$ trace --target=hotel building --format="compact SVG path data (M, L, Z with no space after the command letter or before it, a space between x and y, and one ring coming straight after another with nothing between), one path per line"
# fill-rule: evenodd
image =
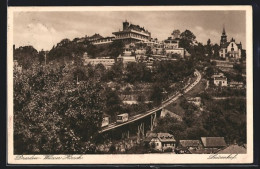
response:
M145 27L140 27L139 25L129 24L130 23L126 21L124 22L123 23L123 29L122 31L114 32L113 33L116 37L115 36L115 40L121 40L125 43L133 43L141 41L145 42L150 41L151 37L151 33L148 31L143 28Z

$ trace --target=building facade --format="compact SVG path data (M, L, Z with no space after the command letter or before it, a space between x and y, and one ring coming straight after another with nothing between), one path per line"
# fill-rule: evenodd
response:
M147 136L144 141L150 144L153 148L153 149L164 152L165 150L170 149L174 150L176 146L176 139L175 141L174 136L168 133L147 133Z
M144 29L144 27L140 27L139 25L130 24L130 23L126 21L124 22L123 23L123 29L122 31L114 32L113 33L116 37L115 36L115 40L120 40L124 42L125 43L132 43L141 41L146 42L150 41L151 37L151 33L147 30Z
M224 76L220 76L222 77L215 77L214 80L214 85L216 86L220 86L224 87L225 86L226 87L228 85L227 80L228 79Z
M241 57L242 47L242 43L240 42L241 43L236 43L234 38L230 38L232 39L228 42L227 40L227 36L225 30L225 28L223 28L223 30L220 42L220 47L219 56L223 58L229 58L240 59Z
M169 37L168 39L164 41L164 50L166 55L170 55L172 56L177 54L178 55L182 58L184 58L186 52L187 54L187 51L183 48L179 47L179 40L181 39L174 37Z

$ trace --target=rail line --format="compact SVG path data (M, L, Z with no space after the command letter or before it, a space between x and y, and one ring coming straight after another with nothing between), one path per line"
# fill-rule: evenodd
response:
M111 130L119 127L136 121L146 117L165 107L167 106L178 99L179 97L183 95L178 91L177 93L172 96L168 99L162 102L162 105L156 108L154 108L144 113L133 116L128 119L128 121L121 123L117 123L115 122L110 124L102 129L99 133L103 133L103 132ZM194 73L197 78L192 84L187 85L182 89L184 89L183 93L187 93L189 91L198 84L201 79L201 75L199 71L196 70Z

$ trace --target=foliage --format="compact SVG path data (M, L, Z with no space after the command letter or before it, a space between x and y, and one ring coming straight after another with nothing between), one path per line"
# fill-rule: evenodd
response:
M120 112L121 112L121 108L122 102L116 91L112 91L110 88L106 88L104 95L105 95L105 100L106 108L105 112L109 115L110 115L112 120L115 120L116 119L116 115Z
M64 67L52 67L45 68L39 67L35 70L31 70L20 76L15 77L14 82L14 150L15 154L28 154L41 153L45 154L62 153L83 153L87 151L84 142L88 140L93 141L101 125L104 103L102 94L103 89L101 83L92 79L77 86L75 82L71 81L64 81L65 77L71 73Z
M18 48L13 51L14 59L15 60L17 60L20 65L22 65L23 68L26 69L30 68L33 64L37 64L42 61L42 54L41 52L39 56L38 53L38 51L32 46L23 46Z
M179 121L173 117L171 117L168 113L165 117L158 120L157 127L155 128L155 132L167 132L173 135L176 140L185 139L200 139L200 137L224 137L227 143L232 143L235 141L240 144L246 143L246 103L244 99L236 99L232 98L218 101L211 100L210 98L204 101L207 109L199 116L194 115L194 112L186 111L183 117L183 121Z
M127 64L125 72L126 82L132 83L137 82L150 82L152 77L151 78L152 74L151 71L148 69L145 63L140 63L132 62Z
M56 47L54 45L53 47L49 52L47 56L47 60L48 62L52 61L56 61L62 63L71 62L69 61L74 61L75 57L80 57L82 58L84 52L87 52L87 49L83 43L76 43L68 39L64 39L59 43L58 43Z
M186 30L180 34L180 44L179 42L180 47L182 47L186 49L187 49L187 50L190 54L190 50L191 46L195 40L196 38L196 37L190 30Z
M175 31L174 29L171 35L173 35L174 38L179 38L180 34L180 30L176 29Z
M211 40L209 39L208 38L207 45L205 47L205 52L209 55L207 56L212 57L213 53L213 49L211 44Z
M122 54L124 50L124 45L122 41L113 41L109 46L109 54L112 58L116 59L119 55L120 54Z

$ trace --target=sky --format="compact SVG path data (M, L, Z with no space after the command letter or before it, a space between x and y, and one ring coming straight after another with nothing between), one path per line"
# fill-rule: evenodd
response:
M164 40L171 36L173 30L178 29L182 32L187 29L194 33L198 42L206 43L209 38L213 44L220 42L220 37L224 26L225 26L228 41L233 37L237 43L242 42L243 48L246 48L246 20L245 11L139 11L122 11L118 12L110 11L101 12L95 11L80 11L76 12L72 11L44 11L22 12L15 11L13 22L14 27L13 32L14 43L16 47L28 45L31 45L38 50L49 50L60 41L65 38L72 40L77 37L91 36L95 33L98 33L103 36L113 36L112 32L115 32L122 29L122 22L126 20L133 24L139 25L151 32L152 38L157 38L160 40Z

